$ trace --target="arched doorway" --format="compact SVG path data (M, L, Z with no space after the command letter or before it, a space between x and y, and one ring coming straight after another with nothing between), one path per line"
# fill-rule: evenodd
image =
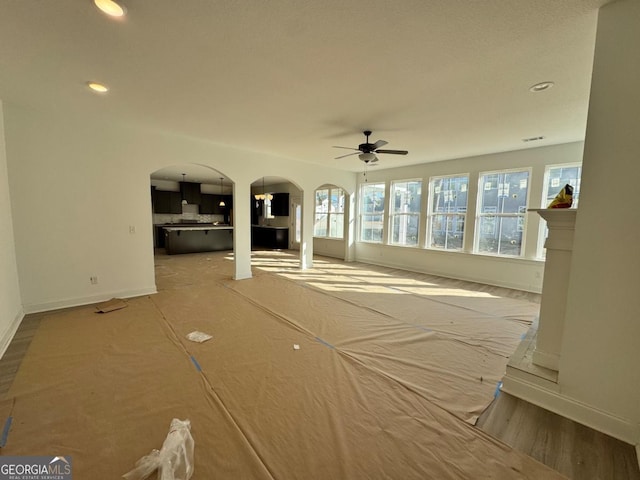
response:
M211 251L233 251L233 182L219 171L209 167L193 164L167 166L150 174L152 205L154 253L170 255Z

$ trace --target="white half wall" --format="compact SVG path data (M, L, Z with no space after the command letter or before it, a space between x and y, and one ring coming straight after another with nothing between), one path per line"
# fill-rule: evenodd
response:
M21 297L16 259L13 224L10 196L5 144L3 106L0 101L0 230L0 357L3 355L24 316Z
M249 185L257 178L264 176L279 176L289 179L304 190L313 192L319 181L341 184L355 190L355 174L275 157L231 148L200 140L129 125L120 125L105 119L80 117L65 111L45 112L7 103L5 110L6 157L9 171L17 263L24 310L28 313L100 301L115 296L124 297L155 293L150 184L150 174L163 167L180 164L198 164L220 171L235 184L234 191L244 197L234 199L236 220L244 220L234 224L236 236L240 239L240 279L249 276L250 238ZM305 208L305 215L313 213L313 204ZM98 284L90 284L92 275L98 278ZM307 238L308 249L313 243ZM236 211L246 206L246 212Z
M336 239L315 237L313 245L314 250L314 254L345 260L345 239Z

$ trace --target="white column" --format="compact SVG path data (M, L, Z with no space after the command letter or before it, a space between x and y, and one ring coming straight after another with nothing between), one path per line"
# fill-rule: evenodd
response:
M532 359L534 364L558 371L563 337L566 306L572 256L575 222L577 213L577 209L533 209L546 221L549 232L545 242L546 256L539 323L537 333L536 346Z
M235 280L247 279L252 277L251 266L251 237L250 192L250 186L234 183L233 220L234 231L233 236L234 244Z
M303 193L302 210L302 237L300 247L300 268L304 269L313 268L313 229L315 214L315 190L306 188Z

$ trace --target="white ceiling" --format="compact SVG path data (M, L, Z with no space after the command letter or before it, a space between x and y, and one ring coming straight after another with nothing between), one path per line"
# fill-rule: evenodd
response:
M331 145L354 147L363 142L362 130L373 129L372 141L384 139L390 143L384 148L409 150L407 157L380 155L380 168L582 140L585 130L597 11L606 0L243 0L122 0L129 13L121 22L104 16L89 0L2 0L0 7L0 99L39 109L55 109L160 129L238 147L353 171L363 168L356 156L333 160L348 151L335 149ZM84 85L86 80L100 80L112 88L106 96L93 95ZM551 90L531 94L529 86L547 79L556 83ZM543 141L524 143L522 138L545 136Z

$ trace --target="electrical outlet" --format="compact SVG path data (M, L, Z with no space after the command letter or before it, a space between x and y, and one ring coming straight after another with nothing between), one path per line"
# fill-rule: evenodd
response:
M136 233L136 229L135 226L131 225L129 227L129 232L130 234L134 234Z
M94 285L98 284L98 277L96 276L91 276L90 279L90 283Z

